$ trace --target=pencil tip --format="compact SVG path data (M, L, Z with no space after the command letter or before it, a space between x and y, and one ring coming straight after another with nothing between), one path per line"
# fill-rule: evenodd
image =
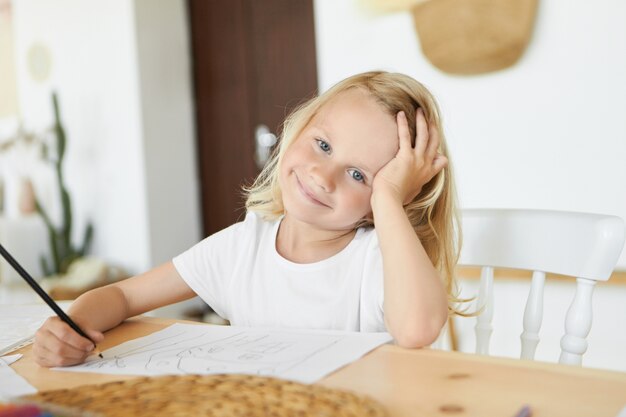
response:
M103 358L103 357L102 353L100 353L97 355L101 358Z

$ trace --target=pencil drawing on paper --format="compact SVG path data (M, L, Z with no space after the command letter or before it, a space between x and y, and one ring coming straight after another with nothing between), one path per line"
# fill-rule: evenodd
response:
M341 340L342 336L324 335L301 335L295 336L287 334L257 332L241 332L228 336L218 338L209 330L188 336L183 332L155 341L151 341L115 355L106 355L105 359L88 362L83 366L101 371L107 368L115 368L119 369L143 367L148 374L175 374L250 373L265 375L279 375L283 372L296 366L318 352L327 349Z
M391 340L388 333L366 333L329 331L248 328L233 326L208 326L177 323L147 336L128 341L103 352L104 359L92 355L84 364L56 369L65 371L136 375L199 374L238 373L271 376L310 383L358 358L378 346Z

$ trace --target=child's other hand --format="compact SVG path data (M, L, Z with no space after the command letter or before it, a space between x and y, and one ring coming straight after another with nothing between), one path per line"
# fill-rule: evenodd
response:
M36 362L41 366L47 367L75 365L83 362L95 348L93 342L79 335L66 323L57 317L49 317L36 333L32 350ZM96 343L101 342L104 338L103 333L93 330L87 329L81 326L81 329Z
M372 200L380 195L390 197L403 205L408 203L419 194L423 186L427 183L448 164L447 158L438 153L439 141L439 136L435 126L428 126L421 108L416 111L416 134L415 147L412 147L410 133L407 120L404 112L398 112L397 119L399 142L399 149L395 157L384 166L376 175L373 182Z

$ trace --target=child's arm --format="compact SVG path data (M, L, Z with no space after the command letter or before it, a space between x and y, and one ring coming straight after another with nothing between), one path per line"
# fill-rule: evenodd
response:
M384 281L384 302L385 320L387 328L398 344L404 347L420 347L432 343L438 335L448 316L447 295L438 273L427 255L402 206L413 199L420 191L422 187L447 165L447 159L437 153L439 142L436 129L431 129L430 134L422 110L417 109L417 134L415 147L411 147L411 141L406 118L403 112L399 113L397 118L400 149L394 158L378 172L374 180L371 201L375 224L383 259Z
M102 332L114 327L128 318L165 305L185 300L196 295L179 275L171 261L143 274L103 287L92 290L78 297L70 308L69 315L94 342L99 343L103 338ZM83 362L93 349L93 343L77 334L65 323L57 317L50 317L36 333L33 349L33 353L38 364L45 366L65 366Z

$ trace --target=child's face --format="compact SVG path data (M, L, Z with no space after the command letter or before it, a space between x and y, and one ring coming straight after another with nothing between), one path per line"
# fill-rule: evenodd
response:
M355 89L342 93L321 108L317 114L288 148L283 157L279 176L286 215L298 220L326 230L350 230L359 221L371 212L370 199L372 191L372 181L377 172L396 155L398 148L398 135L395 117L385 113L381 106L366 92Z

